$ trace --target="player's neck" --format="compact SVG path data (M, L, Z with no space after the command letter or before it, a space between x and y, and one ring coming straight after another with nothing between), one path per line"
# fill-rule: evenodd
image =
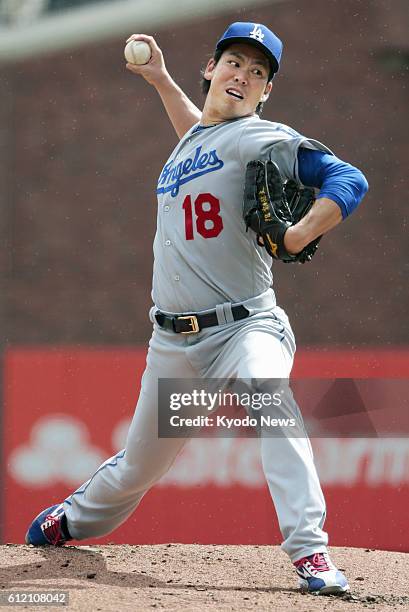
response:
M254 116L256 113L250 113L247 115L237 117L233 116L226 116L216 108L215 108L210 105L205 103L200 121L200 125L204 127L208 127L217 125L229 121L241 119L245 117Z

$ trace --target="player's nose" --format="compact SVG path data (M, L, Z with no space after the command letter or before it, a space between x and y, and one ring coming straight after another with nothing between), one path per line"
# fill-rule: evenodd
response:
M237 83L240 83L244 85L248 82L247 81L244 75L240 75L236 74L234 77L234 81Z

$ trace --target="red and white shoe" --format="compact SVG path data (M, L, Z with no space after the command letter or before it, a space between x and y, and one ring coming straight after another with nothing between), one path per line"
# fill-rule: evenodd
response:
M317 594L341 594L347 592L350 588L346 579L342 572L338 570L331 560L327 552L319 552L300 559L294 563L299 579L299 584L302 591Z

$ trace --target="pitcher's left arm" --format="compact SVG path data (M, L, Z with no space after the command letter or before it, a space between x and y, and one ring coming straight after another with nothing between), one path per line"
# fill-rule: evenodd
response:
M284 237L284 244L289 253L298 253L313 240L332 229L353 212L362 200L368 189L368 183L362 172L353 166L328 153L300 147L298 154L298 175L303 185L320 189L319 195L308 214L296 224L288 228Z

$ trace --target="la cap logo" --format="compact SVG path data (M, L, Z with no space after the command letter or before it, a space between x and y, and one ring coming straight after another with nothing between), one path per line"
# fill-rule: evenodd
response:
M254 24L254 28L253 29L250 33L249 36L261 42L263 42L264 36L259 24Z

